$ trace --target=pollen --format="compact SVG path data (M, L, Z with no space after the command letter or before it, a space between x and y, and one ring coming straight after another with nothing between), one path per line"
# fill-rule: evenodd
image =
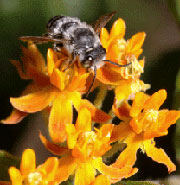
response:
M35 185L40 185L40 182L42 182L42 175L38 172L33 172L29 174L28 177L28 181L29 183L33 183Z
M131 88L132 92L139 92L137 91L141 90L141 85L139 81L133 81L135 82L131 84Z
M149 110L145 113L145 116L148 121L155 122L157 121L159 114L159 112L155 110L151 109Z
M126 80L127 79L131 78L134 79L140 76L140 74L144 72L143 68L140 64L138 60L136 59L135 55L130 55L132 56L128 56L126 57L127 63L127 64L130 63L132 64L130 65L126 68L126 74L125 72L126 76Z
M123 39L118 39L117 44L118 42L118 49L121 51L119 52L125 51L125 49L127 45L126 41Z

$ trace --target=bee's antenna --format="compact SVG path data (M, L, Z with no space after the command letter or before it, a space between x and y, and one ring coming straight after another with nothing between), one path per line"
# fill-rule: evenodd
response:
M133 63L124 64L126 65L121 65L117 63L113 62L110 60L104 60L102 61L108 62L119 67L126 67L132 64Z
M92 82L86 94L86 98L87 98L94 84L96 77L96 73L97 69L95 65L94 68L94 74Z

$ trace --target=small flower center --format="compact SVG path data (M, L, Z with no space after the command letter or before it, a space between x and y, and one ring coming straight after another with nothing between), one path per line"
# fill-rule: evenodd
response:
M139 62L136 58L135 55L128 55L126 56L127 64L131 63L132 64L125 68L126 70L126 77L124 78L128 79L130 78L135 79L139 77L141 73L145 72L143 71L143 67L141 66Z
M29 183L33 183L35 185L39 185L42 180L42 175L38 172L33 172L29 174L28 177L28 181Z
M149 110L145 113L145 115L147 120L152 122L156 122L158 118L159 112L155 110L151 109Z

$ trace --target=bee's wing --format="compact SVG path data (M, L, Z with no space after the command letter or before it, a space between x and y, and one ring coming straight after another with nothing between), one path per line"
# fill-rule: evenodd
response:
M20 40L26 42L30 41L38 43L45 43L50 42L63 43L68 41L69 40L61 39L52 38L45 36L23 36L19 38Z
M101 28L105 27L105 26L112 18L116 12L114 11L109 14L104 15L100 17L99 18L96 22L94 27L94 31L98 34L100 33L101 29Z

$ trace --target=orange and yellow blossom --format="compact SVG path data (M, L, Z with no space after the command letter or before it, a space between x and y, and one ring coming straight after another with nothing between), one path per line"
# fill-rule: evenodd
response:
M97 78L104 84L115 86L115 95L117 100L121 100L128 99L130 95L140 91L144 91L150 87L150 85L144 83L139 79L144 67L144 60L138 60L139 55L143 52L142 46L145 38L145 33L141 32L136 34L130 39L126 41L124 38L125 32L125 24L124 20L119 18L117 21L115 21L109 34L105 27L101 31L100 37L102 45L106 50L106 59L117 63L123 65L131 63L128 67L118 67L108 63L101 68L97 72Z
M30 149L27 149L23 152L22 157L22 158L20 166L20 170L14 167L10 167L9 169L10 179L12 183L12 185L58 185L58 182L54 180L56 169L57 171L58 165L58 158L54 157L50 157L41 165L36 168L36 162L34 150Z
M28 48L23 48L24 57L22 57L23 65L22 67L19 61L13 61L13 62L17 68L20 75L23 79L32 79L33 83L26 89L26 94L18 98L11 98L10 101L15 109L12 113L10 117L2 121L5 123L12 123L14 120L14 123L19 121L23 118L24 114L40 111L46 108L49 112L49 133L53 141L58 143L66 141L65 125L71 123L73 119L73 105L78 112L80 105L85 103L81 98L82 94L86 91L86 81L90 73L85 73L82 68L79 67L75 64L68 67L65 65L67 62L67 56L63 55L63 53L57 53L51 49L48 49L47 60L47 64L46 66L45 61L35 45L31 43ZM93 108L91 103L87 101L86 104L96 114L104 115L106 114L94 107ZM106 116L106 120L102 121L107 121L110 117ZM99 115L100 121L102 120Z
M70 175L75 175L74 184L77 185L83 185L98 184L96 183L104 180L108 185L111 182L116 182L124 178L131 176L137 172L137 169L133 169L130 165L122 168L116 168L112 166L108 166L102 162L102 157L107 151L111 149L110 141L111 133L113 128L113 124L106 124L102 125L100 129L95 129L95 131L92 131L91 114L86 108L82 108L79 112L77 120L75 125L71 124L66 124L67 138L67 144L70 152L68 153L59 160L59 167L56 174L55 179L60 182L67 180ZM40 136L42 141L48 149L52 152L58 154L65 153L64 147L61 151L61 147L57 145L56 146L48 141L41 135ZM97 174L96 169L105 176L101 177L95 180L95 175Z
M114 128L112 132L111 141L119 141L127 143L127 148L122 152L117 160L113 165L115 167L122 167L128 165L133 166L136 160L136 153L139 148L145 152L147 156L152 158L155 161L166 165L169 173L176 170L176 166L172 163L170 159L164 151L163 149L156 148L154 138L157 137L163 136L168 134L168 129L171 125L176 123L177 119L180 118L180 111L176 111L172 110L170 111L166 109L158 110L165 100L167 95L166 91L163 89L155 93L151 96L146 95L145 93L141 92L136 93L134 100L131 107L126 101L122 106L118 108L114 105L113 109L117 116L123 121L118 125L114 126Z

